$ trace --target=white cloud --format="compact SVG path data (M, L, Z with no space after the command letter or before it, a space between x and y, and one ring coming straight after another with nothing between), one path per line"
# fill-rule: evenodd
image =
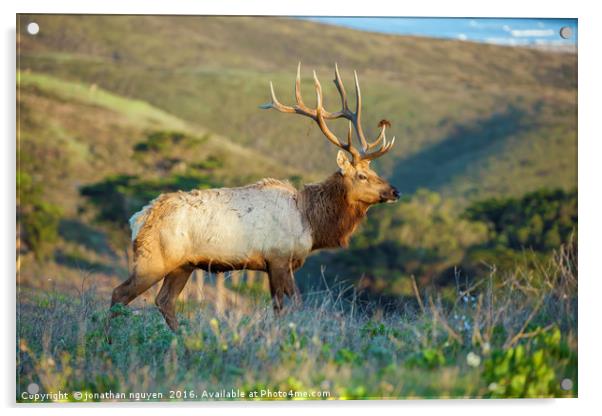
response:
M515 37L539 37L554 36L555 31L551 29L527 29L523 30L511 30L511 35Z
M507 32L510 32L511 30L510 26L506 25L503 25L502 29Z
M462 33L461 33L457 35L458 39L464 41L465 41L469 38L468 37L466 34Z

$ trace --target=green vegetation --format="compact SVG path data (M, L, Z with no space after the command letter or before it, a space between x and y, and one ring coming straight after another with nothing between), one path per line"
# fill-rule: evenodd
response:
M18 172L17 177L18 201L18 211L19 215L18 220L21 226L23 239L27 245L34 253L38 260L43 260L47 257L52 248L52 244L56 242L58 238L58 229L61 212L60 208L53 204L46 202L43 198L43 190L39 184L34 184L31 177L26 172Z
M485 221L491 228L490 245L507 247L519 251L525 249L529 249L542 252L547 252L567 243L576 230L577 220L577 191L567 192L560 190L553 191L544 189L524 196L520 199L508 198L495 198L475 203L466 209L466 216L472 220Z
M535 398L551 396L562 396L562 386L558 382L555 368L558 364L577 367L576 357L563 337L560 330L554 327L544 332L539 326L533 332L537 336L527 346L521 345L507 349L494 351L484 364L485 370L483 375L489 382L490 397L502 398L509 397L520 397Z
M220 315L207 305L179 312L181 327L177 334L170 333L156 309L147 307L142 309L116 308L117 317L108 325L107 320L110 313L92 291L84 291L79 298L69 298L57 293L24 292L20 313L17 386L22 392L31 381L40 384L43 391L122 392L161 392L164 400L176 400L168 393L175 389L196 395L188 400L213 400L202 393L234 389L246 392L266 390L291 392L279 399L290 399L314 392L325 395L307 399L424 398L447 397L573 397L577 394L576 299L577 294L572 249L562 250L545 268L550 272L536 275L516 271L498 279L492 276L482 288L458 292L455 301L448 303L421 289L418 298L421 306L380 317L368 313L360 303L347 302L334 291L315 293L305 298L305 308L292 311L283 318L274 318L269 305L264 303L243 314L233 310ZM574 383L566 391L560 386L565 378Z
M150 121L154 123L173 126L179 128L185 128L185 123L173 116L142 101L129 99L110 93L99 88L95 85L88 86L84 84L64 81L48 75L33 73L28 73L24 74L19 72L17 80L21 88L32 88L41 93L55 95L62 100L79 102L112 110L121 114L135 121L142 122Z

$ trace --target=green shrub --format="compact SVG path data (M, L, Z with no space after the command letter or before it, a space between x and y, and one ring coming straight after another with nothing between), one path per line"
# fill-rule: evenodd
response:
M184 133L163 131L160 131L151 133L147 136L146 140L135 145L134 150L137 152L153 152L162 153L168 150L171 146L180 142L186 137Z
M503 246L516 250L528 249L543 252L548 252L559 247L562 243L567 243L572 234L576 232L577 224L577 191L568 192L561 190L551 190L543 189L527 194L520 199L510 198L493 198L475 203L466 209L464 216L470 220L487 222L490 229L490 236L489 247Z
M209 135L206 135L200 138L188 135L184 133L175 131L156 131L149 134L144 141L137 143L134 147L134 152L143 153L151 152L161 154L167 154L173 146L182 145L186 147L192 147L203 143L208 140Z
M561 380L568 375L560 373L568 364L572 364L576 367L576 359L562 338L561 331L555 327L552 331L538 335L531 343L525 345L521 344L505 350L501 349L494 350L491 355L484 363L483 377L488 383L489 397L504 398L523 398L558 397L562 395ZM569 374L571 378L577 374ZM541 330L541 327L534 330Z
M432 369L436 368L445 364L445 357L443 353L439 350L434 348L425 348L413 354L405 361L405 365L410 368L416 367L421 368L428 369Z
M38 260L46 259L51 253L52 244L56 242L58 238L58 229L61 217L61 211L59 207L43 199L43 191L40 185L34 183L30 175L24 172L19 172L17 176L18 200L18 220L22 228L22 237L27 245L34 253Z

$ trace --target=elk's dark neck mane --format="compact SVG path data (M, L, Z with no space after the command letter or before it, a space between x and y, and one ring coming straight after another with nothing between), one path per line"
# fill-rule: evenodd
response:
M346 188L341 174L337 172L321 183L306 185L300 193L301 208L310 226L313 240L312 250L324 248L346 247L351 235L364 217L369 206L365 203L348 201Z

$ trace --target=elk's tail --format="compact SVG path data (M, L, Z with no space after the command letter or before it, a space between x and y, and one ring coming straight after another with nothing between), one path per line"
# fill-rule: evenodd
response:
M140 230L144 225L146 221L151 208L154 202L153 200L151 203L145 206L139 211L134 214L129 220L129 224L131 229L131 240L135 241L138 234Z

